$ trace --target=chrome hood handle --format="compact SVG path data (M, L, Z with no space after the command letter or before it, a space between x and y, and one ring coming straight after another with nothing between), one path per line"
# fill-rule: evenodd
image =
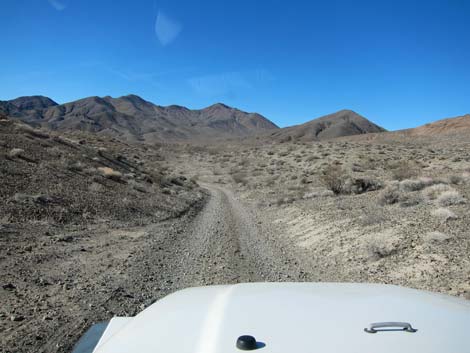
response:
M413 333L417 331L417 329L413 328L410 323L402 322L379 322L377 323L373 323L369 325L369 327L364 329L365 332L372 333L376 333L380 331L397 331L399 330Z

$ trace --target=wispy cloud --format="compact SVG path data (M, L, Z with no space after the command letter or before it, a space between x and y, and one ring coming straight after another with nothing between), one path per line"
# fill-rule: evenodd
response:
M251 84L238 72L228 72L226 73L193 77L188 80L189 84L196 93L209 97L222 96L231 96L235 95L237 91L251 88Z
M275 79L269 72L263 69L244 72L228 72L217 74L213 74L190 78L188 82L191 88L199 95L209 98L234 98L240 94L252 89L262 83L269 82Z
M149 84L157 88L163 88L162 84L158 82L157 78L162 74L156 73L148 73L138 72L126 71L120 70L105 66L105 70L110 73L124 80L131 82L144 82Z
M155 32L158 39L163 46L167 45L174 41L178 36L183 28L182 24L176 20L171 18L161 11L159 11L155 22Z
M53 7L57 10L60 11L64 10L67 6L67 4L62 1L56 0L48 0L48 1L52 7Z

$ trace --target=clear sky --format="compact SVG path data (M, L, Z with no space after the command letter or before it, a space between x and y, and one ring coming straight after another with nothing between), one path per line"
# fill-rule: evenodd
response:
M119 96L133 93L160 105L178 104L198 109L220 101L247 111L259 112L281 126L296 124L342 109L352 109L388 129L412 127L434 120L470 113L470 0L310 1L306 0L272 1L242 0L225 1L139 0L1 0L0 99L9 99L24 95L45 95L61 103L89 96Z

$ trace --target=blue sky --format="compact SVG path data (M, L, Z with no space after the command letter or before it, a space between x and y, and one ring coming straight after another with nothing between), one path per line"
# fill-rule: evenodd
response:
M94 95L120 96L133 93L160 105L178 104L198 109L220 101L247 111L259 112L281 126L297 124L342 109L352 109L388 129L397 129L416 126L433 120L470 113L470 0L375 1L258 1L254 0L220 1L141 0L137 1L101 0L2 0L1 12L0 99L10 99L18 96L40 94L48 96L60 103Z

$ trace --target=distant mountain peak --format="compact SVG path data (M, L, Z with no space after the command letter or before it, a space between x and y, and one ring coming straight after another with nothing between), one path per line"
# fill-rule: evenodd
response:
M229 106L223 103L219 103L221 102L210 105L202 110L232 110L236 108L234 108Z
M122 99L129 100L133 102L144 103L150 103L139 96L134 94L127 94L129 95L122 96L116 99Z

